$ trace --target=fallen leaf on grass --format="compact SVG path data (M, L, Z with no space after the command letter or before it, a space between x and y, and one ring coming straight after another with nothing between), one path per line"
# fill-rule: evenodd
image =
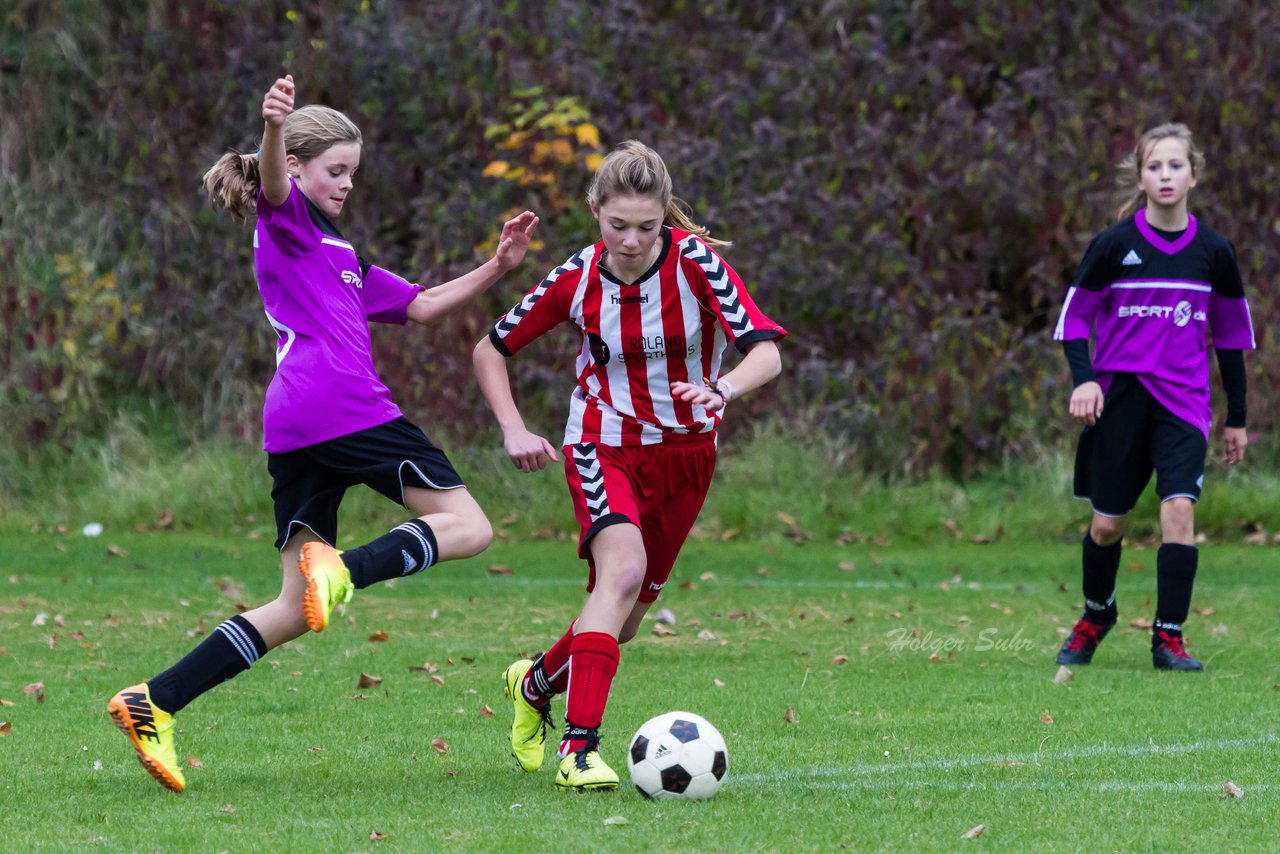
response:
M8 721L0 722L0 736L6 736L10 734L11 730L11 723Z
M716 640L716 635L709 630L704 629L699 632L697 637L701 640Z
M705 571L699 576L699 580L706 582L716 580L716 574L711 571Z
M1152 628L1153 624L1149 619L1143 618L1136 618L1129 623L1130 627L1134 629L1145 630Z
M602 821L604 826L620 826L629 824L628 819L620 815L615 815L606 818Z
M438 675L434 674L431 676L431 680L434 685L440 686L444 685L444 678Z
M224 805L223 810L226 813L234 813L235 811L234 807L229 803Z
M936 653L931 654L928 660L935 663L943 663L945 660L941 656Z
M186 764L190 767L203 767L204 764L201 759L195 756L189 756L186 760Z
M389 835L378 831L375 829L370 832L370 841L377 842L383 841L389 838Z
M23 689L24 694L35 695L38 702L43 702L45 685L41 682L36 682L26 685Z
M1040 716L1041 721L1046 725L1052 725L1054 721L1052 717L1048 711L1043 711Z
M430 743L431 747L442 754L449 752L449 744L442 738L437 737L432 739Z
M439 668L435 663L427 662L420 667L411 667L408 669L412 672L434 673L438 672Z
M0 698L0 707L7 706L13 706L17 704L12 701L2 698Z
M450 769L443 772L445 776L452 778L456 778L459 776L460 772L457 770Z
M725 683L721 680L717 678L718 679L713 679L713 686L717 688L721 688L725 687ZM1275 688L1280 689L1280 685L1275 686Z
M1224 791L1225 795L1231 798L1238 798L1243 797L1243 790L1233 782L1229 781L1224 785Z
M368 637L368 642L387 642L389 639L389 635L386 631L380 630L375 632Z
M798 719L792 708L788 707L784 715L784 721L790 724L794 724L798 723Z
M1228 633L1228 627L1224 624L1215 624L1210 631L1211 637Z
M838 566L839 570L847 572L849 571L853 571L856 569L856 565L850 561L839 562Z
M356 693L358 694L352 695L351 699L356 700L363 700L368 699L367 695L360 693Z
M833 657L832 664L839 665L845 664L850 661L850 657L844 654L840 654Z
M659 623L654 626L652 633L653 635L661 637L675 636L678 633L664 624Z
M92 770L96 772L103 770L103 764L101 760L94 760L92 766Z
M34 627L42 627L47 623L49 616L46 612L38 612L31 624Z
M1200 608L1198 607L1193 609L1194 613L1201 616L1208 616L1216 614L1216 609L1210 607L1208 608Z
M486 704L479 709L479 715L482 717L491 717L495 716L495 712L490 706Z
M117 545L112 544L107 547L106 552L107 556L120 557L126 557L129 553Z
M493 564L488 567L488 573L495 575L508 576L513 575L514 571L511 567L501 564Z
M359 688L369 688L378 685L383 681L382 677L361 672L357 686Z
M976 839L987 829L987 825L985 823L981 823L962 834L962 838L969 839Z
M1054 684L1061 684L1070 681L1074 678L1074 673L1066 665L1060 665L1053 680Z

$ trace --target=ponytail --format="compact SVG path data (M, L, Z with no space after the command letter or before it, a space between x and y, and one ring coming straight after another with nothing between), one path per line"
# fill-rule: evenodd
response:
M596 207L618 195L634 195L659 199L664 208L664 224L695 235L712 246L729 246L729 242L712 237L708 229L692 221L687 203L673 195L670 176L663 160L654 150L636 140L627 140L607 155L594 175L587 194L588 200Z
M261 184L258 155L227 152L203 175L203 186L209 197L210 203L215 210L226 209L237 222L246 222L255 214L258 194Z

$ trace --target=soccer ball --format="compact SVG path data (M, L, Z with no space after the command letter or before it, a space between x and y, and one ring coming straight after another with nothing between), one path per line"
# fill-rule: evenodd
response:
M632 782L642 795L649 799L677 799L700 800L709 798L719 790L727 773L727 753L724 740L716 728L700 716L682 711L675 711L654 717L641 726L631 741L627 759Z

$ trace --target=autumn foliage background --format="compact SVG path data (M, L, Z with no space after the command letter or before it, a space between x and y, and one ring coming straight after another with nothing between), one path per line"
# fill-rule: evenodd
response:
M0 14L0 414L15 444L67 443L100 427L119 409L161 402L208 429L257 439L261 394L273 368L274 343L253 283L248 232L210 211L200 190L201 173L226 149L256 149L262 92L284 71L296 76L300 100L340 107L362 127L367 147L353 202L341 225L368 259L426 284L447 280L483 260L505 215L528 206L544 219L531 260L477 303L436 329L378 330L377 364L409 416L435 429L466 432L490 423L469 368L469 350L498 312L597 232L582 200L593 163L615 143L637 136L661 151L698 219L735 244L726 254L765 308L789 328L783 381L741 404L759 417L798 418L853 443L858 467L885 474L966 476L992 464L1066 446L1076 429L1063 417L1069 376L1049 332L1087 239L1111 221L1114 167L1144 127L1170 119L1190 123L1209 159L1192 202L1197 215L1234 240L1251 301L1260 351L1249 358L1251 425L1264 433L1276 420L1280 362L1272 346L1280 256L1277 180L1280 8L1270 1L1038 4L1018 0L746 3L738 2L263 2L8 0ZM522 405L553 434L562 420L574 341L553 335L517 367Z

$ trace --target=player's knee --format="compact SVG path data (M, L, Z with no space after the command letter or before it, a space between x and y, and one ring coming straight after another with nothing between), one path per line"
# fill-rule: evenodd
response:
M1194 502L1189 498L1179 496L1168 500L1161 505L1161 517L1162 525L1166 530L1166 540L1170 534L1185 534L1193 528L1194 522Z
M460 558L472 557L481 553L492 543L493 529L487 517L480 510L458 516L458 522L452 529L450 538L453 552Z
M627 562L613 567L598 580L597 587L604 586L615 599L624 603L634 603L637 599L644 581L646 568L644 564L636 562Z
M1113 544L1122 538L1125 530L1125 521L1124 517L1095 516L1092 522L1090 530L1090 536L1097 545L1105 547Z

